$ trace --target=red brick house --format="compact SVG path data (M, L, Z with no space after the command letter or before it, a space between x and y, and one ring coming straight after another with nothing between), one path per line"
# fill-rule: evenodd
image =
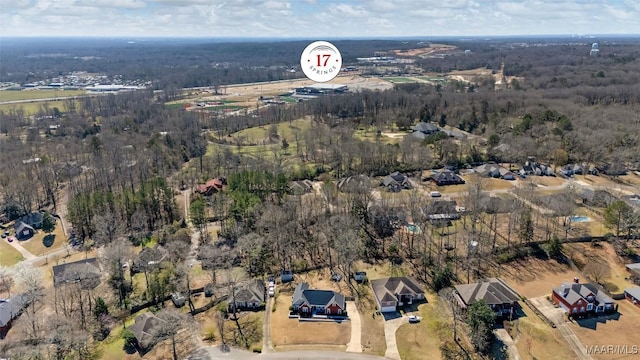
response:
M614 301L601 290L591 284L583 284L575 282L573 283L566 283L552 290L552 302L562 308L568 313L572 315L576 315L597 314L614 312L616 308Z
M319 314L330 315L344 315L346 308L346 303L343 295L334 291L309 289L309 285L306 283L299 283L294 291L292 302L292 309L302 314L311 315Z
M222 178L216 178L208 181L204 184L200 184L195 187L195 192L207 196L211 195L214 193L221 191L226 182L226 180Z
M639 307L640 307L640 287L636 287L634 288L624 289L625 298L630 301L635 305Z

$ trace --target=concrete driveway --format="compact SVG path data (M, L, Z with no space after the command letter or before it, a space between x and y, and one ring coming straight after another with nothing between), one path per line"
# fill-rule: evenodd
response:
M577 356L577 359L584 360L592 360L592 357L586 353L586 348L577 337L571 328L570 323L566 321L564 309L560 308L556 308L550 301L546 299L546 295L541 297L533 298L529 300L538 310L556 325L559 332L560 332Z
M274 298L270 297L267 300L265 310L265 315L263 323L263 342L262 353L270 353L274 351L273 346L271 335L270 323L270 319L272 312L274 302Z
M354 302L349 300L346 304L347 312L350 319L351 327L351 336L350 341L347 345L346 351L349 352L362 353L361 336L361 320L359 312Z
M406 317L403 317L399 312L393 313L385 314L385 320L384 327L386 344L386 348L385 357L391 359L397 360L401 360L397 346L396 336L396 332L399 327L404 324L408 321Z

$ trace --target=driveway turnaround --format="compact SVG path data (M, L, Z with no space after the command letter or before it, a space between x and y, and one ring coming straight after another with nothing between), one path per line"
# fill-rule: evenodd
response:
M350 319L351 327L351 339L347 346L346 352L353 352L360 353L362 352L361 339L361 322L360 315L356 306L354 302L348 301L346 304L347 312Z

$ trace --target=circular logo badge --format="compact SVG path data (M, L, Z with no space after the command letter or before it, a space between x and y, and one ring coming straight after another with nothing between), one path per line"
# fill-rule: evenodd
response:
M342 64L342 58L338 49L331 43L324 41L316 41L307 46L302 53L300 61L301 67L305 75L311 80L318 82L327 82L335 78L340 71Z

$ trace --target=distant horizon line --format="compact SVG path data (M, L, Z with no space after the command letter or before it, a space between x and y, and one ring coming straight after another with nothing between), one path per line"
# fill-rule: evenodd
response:
M327 37L309 36L199 36L161 36L149 35L145 36L127 35L51 35L22 35L0 36L0 41L14 39L85 39L126 40L130 41L143 40L312 40L321 38L331 40L411 40L434 39L456 39L460 40L471 39L489 40L494 39L515 39L522 38L533 39L540 38L585 39L603 37L626 38L640 38L640 34L609 33L597 34L537 34L529 35L521 34L499 35L408 35L396 36L392 35L388 36L331 36Z

